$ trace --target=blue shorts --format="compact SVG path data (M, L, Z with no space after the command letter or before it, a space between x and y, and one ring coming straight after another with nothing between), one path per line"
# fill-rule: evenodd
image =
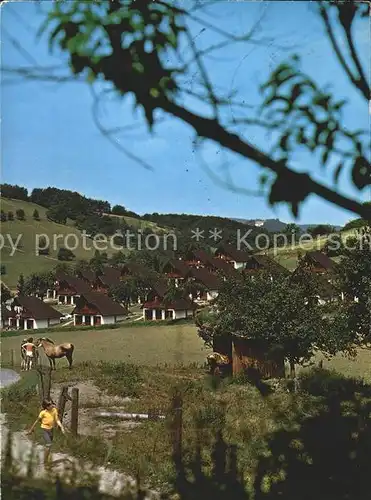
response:
M42 429L43 436L45 443L46 446L49 447L52 445L53 437L53 429Z

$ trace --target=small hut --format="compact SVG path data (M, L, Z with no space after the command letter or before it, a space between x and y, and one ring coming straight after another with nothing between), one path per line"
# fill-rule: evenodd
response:
M214 337L213 346L214 351L228 356L231 361L230 372L233 376L254 371L262 378L283 378L285 375L284 358L282 353L268 355L265 353L269 352L269 345L265 342L256 339L241 337L233 334L226 336L218 336Z

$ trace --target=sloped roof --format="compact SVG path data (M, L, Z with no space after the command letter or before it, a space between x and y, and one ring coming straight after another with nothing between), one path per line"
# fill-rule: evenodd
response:
M89 292L81 295L77 302L75 309L73 310L73 314L76 314L81 307L86 303L93 305L98 310L101 315L106 316L119 315L123 315L127 314L127 310L123 306L106 295L98 292Z
M222 284L220 279L215 275L211 273L207 270L203 268L199 268L199 269L196 268L191 270L191 276L196 280L194 281L202 283L208 290L218 290L221 286Z
M58 319L63 315L58 311L38 298L33 296L21 296L21 295L14 298L13 305L17 305L22 307L29 311L31 315L34 319Z
M273 259L266 255L262 255L256 254L251 256L251 259L256 261L259 265L268 270L284 274L290 274L290 271L280 264Z
M201 249L197 250L194 250L192 253L195 258L201 262L205 263L205 264L209 263L212 256L210 255L205 251Z
M211 266L218 270L219 270L226 274L230 276L235 276L235 277L239 276L239 274L233 266L233 265L229 263L223 259L215 257L211 258L209 262Z
M245 251L239 250L235 247L232 245L228 244L224 244L217 248L217 249L215 253L216 255L219 253L225 254L232 258L234 261L244 263L242 262L247 262L250 257L249 253Z
M310 259L311 261L319 264L324 268L328 270L332 269L336 266L335 262L324 253L320 251L311 251L306 253L306 257Z
M90 285L83 280L74 276L70 275L64 275L62 273L58 279L59 283L64 282L66 282L68 286L75 289L76 293L80 294L86 292L90 291Z
M140 263L133 262L129 262L123 265L120 270L120 274L122 275L125 270L129 272L129 274L135 276L140 277L144 277L148 276L151 272L151 270L147 268L143 265Z
M102 273L96 278L98 279L105 285L110 286L114 286L119 284L120 282L120 274L121 276L120 270L110 267L105 267Z
M156 281L151 282L147 285L161 298L163 298L165 295L167 291L167 287L168 289L166 282L162 280L158 280Z
M94 271L88 270L82 270L78 272L82 277L83 278L91 283L95 281L96 277L96 275Z
M190 268L184 261L177 259L172 259L166 264L171 266L177 271L178 271L181 276L186 277L190 274L191 269Z

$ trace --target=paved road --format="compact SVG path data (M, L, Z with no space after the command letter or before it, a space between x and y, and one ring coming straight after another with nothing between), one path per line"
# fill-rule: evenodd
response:
M102 493L114 495L119 495L124 487L129 484L135 490L135 480L126 475L119 472L101 467L96 467L90 464L84 464L83 468L77 459L66 454L60 453L53 453L52 457L54 473L63 474L63 471L67 473L74 469L80 471L81 476L86 473L96 476L99 480L99 488ZM12 434L12 443L13 457L17 461L21 474L26 474L27 470L28 458L33 452L34 460L34 472L36 477L43 477L49 473L45 471L43 464L43 446L34 444L27 436L23 430ZM2 388L10 385L20 379L18 374L12 370L4 369L0 369L0 380ZM7 444L8 429L6 422L6 415L0 412L0 417L2 452ZM159 494L155 492L151 492L147 495L145 500L154 500L159 499Z

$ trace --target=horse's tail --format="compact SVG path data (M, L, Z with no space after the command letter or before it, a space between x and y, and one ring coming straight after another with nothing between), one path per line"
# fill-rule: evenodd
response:
M71 355L74 351L74 347L75 348L74 344L71 343L70 345L71 347Z

